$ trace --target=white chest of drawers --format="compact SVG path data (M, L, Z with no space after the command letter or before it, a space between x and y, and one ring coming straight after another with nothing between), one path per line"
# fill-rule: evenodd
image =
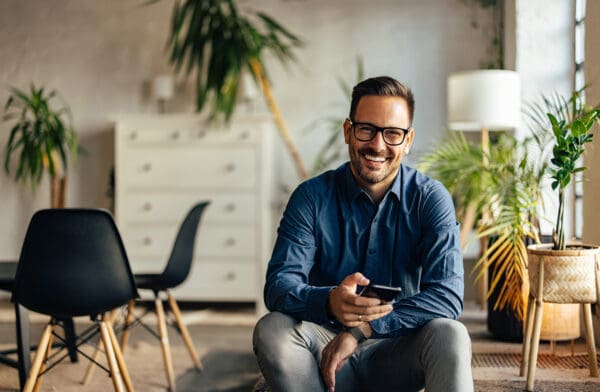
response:
M148 272L161 271L167 262L177 229L187 211L198 201L211 200L202 218L197 236L192 270L186 282L173 291L180 300L208 301L257 301L262 304L262 290L266 265L271 251L273 237L270 213L272 188L272 139L274 132L269 117L237 116L226 126L208 125L204 118L197 115L169 115L133 115L120 118L116 123L115 136L115 216L134 272Z

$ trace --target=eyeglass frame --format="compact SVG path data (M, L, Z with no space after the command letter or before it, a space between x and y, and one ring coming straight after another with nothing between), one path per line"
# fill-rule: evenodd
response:
M348 120L353 130L353 136L358 140L362 142L370 142L375 138L378 133L382 133L382 138L385 143L390 146L399 146L403 144L406 139L407 134L410 133L411 128L409 127L408 129L399 127L380 127L368 122L356 122L348 117ZM372 138L364 140L357 137L356 132L356 125L367 125L374 128L375 132ZM400 143L394 144L390 143L386 140L384 131L388 129L393 130L401 130L403 133L403 138Z

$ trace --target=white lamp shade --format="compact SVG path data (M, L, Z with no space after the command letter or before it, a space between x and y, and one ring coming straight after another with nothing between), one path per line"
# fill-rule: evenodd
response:
M168 100L172 98L174 94L174 86L173 77L170 75L159 75L153 79L152 88L152 93L155 99L162 100Z
M494 130L513 130L519 127L521 115L520 94L520 80L518 72L506 70L478 70L474 71L464 71L452 74L448 77L447 92L448 125L451 130L476 131L483 129Z

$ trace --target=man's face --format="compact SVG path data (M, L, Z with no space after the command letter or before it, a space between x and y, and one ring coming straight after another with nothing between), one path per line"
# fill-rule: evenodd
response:
M352 125L348 119L344 124L345 141L349 146L349 153L352 172L361 185L368 187L378 184L385 185L390 185L393 180L404 157L408 152L413 140L413 132L407 104L405 99L400 97L380 96L364 96L359 101L353 121L357 123L370 123L379 127L390 127L410 129L402 144L395 146L388 145L384 142L382 133L378 132L371 141L363 142L355 138Z

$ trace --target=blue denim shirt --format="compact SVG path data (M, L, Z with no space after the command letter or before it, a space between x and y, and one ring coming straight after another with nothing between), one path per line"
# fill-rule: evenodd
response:
M393 183L378 206L358 185L351 172L349 162L336 169L305 181L293 192L284 212L278 231L278 235L268 268L264 295L268 310L283 312L296 318L322 324L335 324L327 314L328 293L347 276L355 272L361 272L374 283L402 287L401 298L394 303L394 311L386 316L370 322L374 338L408 335L434 318L459 318L463 307L464 275L459 230L451 197L442 184L403 164Z

